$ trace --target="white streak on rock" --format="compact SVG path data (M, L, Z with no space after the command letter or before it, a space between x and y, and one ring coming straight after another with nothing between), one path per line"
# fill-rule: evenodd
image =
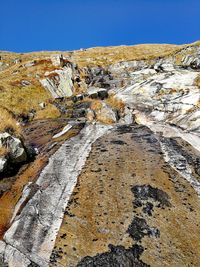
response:
M31 190L29 186L31 183L29 183L24 187L21 198L20 199L15 207L15 209L13 213L12 219L11 219L10 223L12 223L16 216L20 208L23 204L25 200L26 200L29 195Z
M53 136L53 138L57 138L63 135L69 131L72 127L73 126L69 124L65 126L62 131Z

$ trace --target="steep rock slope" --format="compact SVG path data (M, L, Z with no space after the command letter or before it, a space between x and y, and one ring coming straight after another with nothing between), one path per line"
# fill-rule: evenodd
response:
M1 52L0 87L0 101L1 109L11 113L13 121L21 127L25 144L37 152L36 158L22 167L16 175L6 177L0 181L1 194L0 203L1 214L0 223L0 266L70 266L199 266L200 256L199 228L200 204L200 100L200 44L197 42L190 45L143 45L128 47L93 48L84 50L68 52L48 52L20 54ZM3 123L0 127L1 133L8 129ZM2 111L1 119L5 121Z

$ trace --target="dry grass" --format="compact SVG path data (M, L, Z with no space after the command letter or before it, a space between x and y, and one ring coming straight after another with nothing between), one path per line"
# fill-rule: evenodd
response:
M31 110L40 111L39 103L44 102L51 98L51 94L40 84L39 79L43 78L46 71L51 71L56 68L51 64L51 60L46 60L41 53L41 57L35 57L30 54L17 54L2 54L3 58L5 57L7 61L9 56L14 58L19 57L21 60L21 62L17 64L11 64L10 67L5 70L0 72L0 84L1 88L0 93L0 106L4 107L10 111L18 117L22 116L20 115L26 116ZM21 81L26 80L30 82L30 85L26 86L22 86ZM33 61L34 65L29 67L25 67L24 64ZM41 111L40 114L41 117Z
M0 132L7 132L14 135L19 136L21 135L21 128L20 126L14 118L10 112L5 109L1 107L0 108Z
M91 104L90 108L94 111L96 112L100 110L102 107L102 101L98 100L91 100L90 98Z
M0 147L0 157L5 156L7 156L9 153L9 149L5 147Z
M104 124L109 124L109 125L114 123L114 121L109 117L108 117L101 113L102 114L97 114L96 118L97 120L98 121Z
M114 94L110 94L108 98L109 99L105 99L107 100L105 101L107 105L108 105L114 109L116 109L120 111L123 111L125 107L125 106L124 102L120 99L117 98Z
M53 55L57 55L62 53L66 57L71 57L73 61L77 62L81 66L93 65L97 64L102 65L106 65L112 63L116 63L120 61L127 60L142 60L140 59L148 60L153 59L157 57L162 57L170 55L176 53L180 51L184 48L190 47L192 48L200 44L200 41L190 44L183 45L163 44L146 44L130 46L122 45L124 46L102 47L96 47L83 50L72 51L68 52L53 51L49 52L48 51L34 52L21 54L6 52L0 52L0 56L3 57L5 62L11 64L11 66L17 66L11 62L15 58L21 59L21 63L17 64L24 64L33 60L40 69L42 65L50 68L49 60L48 58ZM31 67L33 70L36 67Z
M58 109L52 104L48 104L44 109L40 110L38 110L35 117L33 118L36 119L42 119L57 118L61 115Z
M99 47L87 49L84 51L75 51L73 56L80 66L93 65L100 65L105 66L109 64L113 64L121 61L132 60L150 60L160 56L161 57L174 53L184 46L171 45L163 44L162 45L158 44L146 44L144 45L127 46L107 47Z
M184 54L184 49L188 47L193 50L196 46L200 45L200 41L190 44L183 45L157 44L147 44L131 46L126 46L104 47L98 47L87 49L83 51L73 51L72 57L79 65L84 67L88 65L92 66L97 65L105 66L110 64L114 64L122 61L141 60L145 60L150 61L155 59L159 57L175 56L180 64L182 57L183 52Z
M0 106L2 106L14 113L16 116L27 115L30 111L34 109L36 112L40 109L39 104L39 103L47 101L50 97L50 95L42 86L38 84L37 86L29 85L31 86L21 87L22 88L15 86L7 86L5 90L1 93L0 102Z

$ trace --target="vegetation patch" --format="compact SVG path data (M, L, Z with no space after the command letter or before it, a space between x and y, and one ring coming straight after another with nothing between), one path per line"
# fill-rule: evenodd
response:
M44 109L38 110L35 117L33 118L36 119L50 119L57 118L61 115L58 109L52 104L47 104L47 105Z

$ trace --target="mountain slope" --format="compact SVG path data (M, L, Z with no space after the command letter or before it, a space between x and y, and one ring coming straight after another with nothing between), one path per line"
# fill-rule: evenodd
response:
M34 150L34 155L19 165L13 174L2 168L0 207L1 211L0 226L1 239L0 244L0 265L5 266L134 266L199 266L200 254L199 232L200 206L200 83L200 42L186 45L145 45L82 49L78 51L64 52L36 52L24 54L0 52L0 118L5 123L0 123L0 133L8 132L12 136L21 140L28 156ZM11 155L4 155L6 146L2 141L2 161ZM11 160L10 165L15 168Z

